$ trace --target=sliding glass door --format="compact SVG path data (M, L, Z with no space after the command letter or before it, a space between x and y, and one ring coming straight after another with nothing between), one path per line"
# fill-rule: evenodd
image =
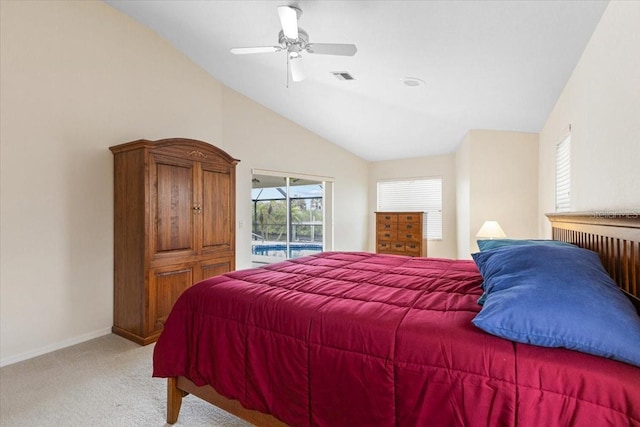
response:
M281 175L271 172L267 174L254 171L252 182L252 261L254 265L266 264L325 251L327 226L331 222L326 220L327 188L331 183L313 178Z

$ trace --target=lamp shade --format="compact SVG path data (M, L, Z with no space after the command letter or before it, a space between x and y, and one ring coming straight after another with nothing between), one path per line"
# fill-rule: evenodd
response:
M506 237L506 235L500 226L497 221L485 221L475 237L492 239L495 238L502 238Z

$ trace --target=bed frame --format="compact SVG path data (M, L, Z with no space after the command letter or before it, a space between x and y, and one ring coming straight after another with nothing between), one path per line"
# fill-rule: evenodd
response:
M640 214L626 214L605 212L547 214L552 226L552 239L568 242L599 253L604 266L614 280L630 299L640 314ZM167 422L172 425L177 421L183 397L188 394L192 394L257 426L274 427L282 427L287 426L273 416L245 408L236 400L229 399L219 394L210 386L199 387L185 377L168 378L167 401Z
M188 394L192 394L256 426L273 427L287 427L287 425L271 415L254 410L244 408L237 400L229 399L217 393L213 387L209 386L197 386L191 381L185 377L168 378L167 399L167 423L173 424L177 421L183 397Z

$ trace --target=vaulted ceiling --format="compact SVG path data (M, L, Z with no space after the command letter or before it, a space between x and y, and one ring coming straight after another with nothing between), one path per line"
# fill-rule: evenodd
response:
M515 1L285 1L129 1L107 0L106 2L154 30L222 83L289 119L363 158L372 161L442 154L454 151L469 129L482 129L540 132L606 7L607 1ZM291 82L287 73L287 55L283 52L233 56L230 47L277 46L281 26L276 6L292 4L304 11L297 24L309 34L309 43L354 43L358 50L356 56L336 56L302 53L307 78L301 82ZM331 72L349 72L355 80L339 80ZM425 85L409 86L402 80L407 77L422 80Z

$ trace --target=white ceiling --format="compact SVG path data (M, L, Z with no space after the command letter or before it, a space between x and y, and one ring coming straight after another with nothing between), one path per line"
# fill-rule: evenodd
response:
M222 83L302 126L367 160L373 161L442 154L454 151L469 129L482 129L539 132L567 81L606 6L607 1L321 1L317 0L289 1L126 1L105 1L157 32ZM308 32L311 43L354 43L359 50L354 57L303 54L307 80L287 85L285 52L236 56L229 52L230 47L275 46L280 28L276 6L293 3L304 10L298 25ZM406 87L401 77L414 77L426 81L425 87ZM356 78L352 81L341 81L332 76L331 71L347 71Z

